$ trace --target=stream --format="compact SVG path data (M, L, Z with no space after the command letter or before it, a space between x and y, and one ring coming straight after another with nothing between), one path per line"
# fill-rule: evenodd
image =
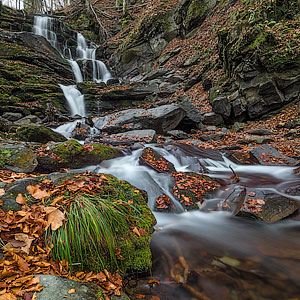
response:
M151 147L173 164L177 172L192 172L201 173L201 165L205 167L206 173L220 183L221 187L215 197L206 200L198 211L184 212L181 204L174 199L171 192L174 183L168 174L160 173L138 163L142 149L132 151L122 157L102 162L100 165L84 168L94 171L113 175L122 180L126 180L138 188L147 192L149 206L153 209L157 197L163 194L169 195L176 208L176 213L154 212L157 222L151 245L153 253L153 268L151 274L138 280L132 274L126 282L127 291L130 295L131 289L142 296L138 299L156 299L151 297L156 296L163 300L195 299L210 300L232 299L236 300L251 299L295 300L300 298L300 224L297 220L297 216L273 224L269 224L248 218L237 217L220 210L218 204L224 200L228 192L237 187L254 188L261 191L268 191L300 201L300 196L289 194L287 190L300 187L300 177L293 172L294 168L287 166L238 165L219 153L180 144L166 144L162 145L144 145ZM48 17L35 17L34 33L43 36L68 60L73 72L76 83L84 80L77 62L81 60L88 60L92 62L92 77L95 82L106 82L112 77L104 63L96 59L96 47L87 43L81 34L77 33L77 57L73 59L70 50L58 44L53 28L53 20ZM84 105L84 97L73 84L69 86L60 85L68 103L71 115L87 116ZM75 127L78 121L62 125L57 130L67 136ZM232 168L239 178L239 182L234 184L231 181L232 172ZM63 53L70 53L66 57Z

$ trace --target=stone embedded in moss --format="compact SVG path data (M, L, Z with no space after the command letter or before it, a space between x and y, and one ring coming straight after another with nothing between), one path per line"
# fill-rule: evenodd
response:
M59 133L56 132L49 128L42 126L35 126L31 125L33 126L23 126L19 127L16 133L16 137L21 140L23 141L30 142L46 143L50 141L58 142L62 142L67 140L64 136Z
M90 165L98 164L104 160L112 159L123 155L121 151L117 149L99 144L94 144L86 146L81 145L78 141L74 140L68 140L68 141L54 145L50 146L50 150L46 154L46 156L38 156L38 165L37 169L41 172L54 172L62 168L78 168ZM52 152L56 157L51 156Z
M2 144L0 147L0 168L4 168L4 167L16 172L20 172L29 173L34 171L37 165L37 157L35 153L29 148L21 144Z

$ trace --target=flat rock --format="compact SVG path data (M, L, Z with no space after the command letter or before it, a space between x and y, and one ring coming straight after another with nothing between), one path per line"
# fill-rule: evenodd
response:
M183 109L175 104L171 104L149 109L130 109L118 112L107 116L94 119L94 123L95 127L110 134L125 132L129 130L137 130L152 129L159 133L165 133L170 130L175 129L182 120L186 114Z
M142 80L145 81L147 81L155 79L161 77L167 73L169 71L166 69L163 68L159 69L153 70L148 73L144 76Z
M93 300L98 299L99 293L101 293L101 289L95 284L70 280L70 279L57 276L49 275L35 275L40 278L40 283L45 288L37 294L37 300L63 300L67 299L80 300ZM75 289L75 293L71 294L68 294L68 290Z
M151 143L155 143L156 141L156 133L154 130L148 129L150 130L134 130L116 134L109 136L109 139L121 141L129 141L138 142Z
M2 116L2 118L4 118L12 122L16 121L22 118L23 117L21 113L5 112Z
M168 135L175 140L178 140L185 139L189 138L189 135L183 131L181 130L171 130L167 132Z
M254 135L260 135L258 136L265 135L274 135L274 133L273 132L266 129L256 128L258 129L253 129L245 131L249 134Z
M250 155L258 160L261 165L284 165L295 166L300 165L298 161L292 158L286 156L277 151L276 149L269 145L266 145L266 144L249 151Z
M146 147L143 151L139 159L139 164L147 166L160 173L169 173L176 172L176 170L173 164L167 160L155 150L149 147Z
M17 125L27 125L38 124L42 123L42 120L38 117L34 115L29 115L25 117L20 119L15 122L13 122Z
M257 218L262 220L268 223L272 223L280 220L292 214L299 209L300 206L298 202L294 200L270 191L261 190L248 188L245 200L238 214L240 216L244 216Z

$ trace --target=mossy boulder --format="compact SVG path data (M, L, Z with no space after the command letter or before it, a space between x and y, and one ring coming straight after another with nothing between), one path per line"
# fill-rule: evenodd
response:
M31 125L29 126L22 126L17 129L16 133L16 137L20 140L28 142L36 142L44 144L51 141L56 142L62 142L67 140L64 136L57 132L56 132L49 128L42 126L37 126Z
M148 271L151 267L151 253L149 245L156 221L152 213L147 204L147 199L144 192L140 191L127 182L119 180L112 175L91 173L87 172L68 175L56 181L55 188L61 191L61 194L65 195L66 199L71 198L68 213L66 213L67 219L60 231L56 235L70 233L69 237L70 247L70 255L58 251L60 247L65 247L62 240L55 240L53 251L53 256L60 259L64 258L73 262L80 262L79 269L89 270L97 272L107 269L111 272L118 270L123 275L129 271ZM76 218L82 219L90 212L95 213L95 217L99 216L102 220L103 228L98 233L103 237L95 236L93 241L85 240L83 236L71 238L70 230L73 224L67 224ZM45 201L50 204L55 195L50 199ZM81 243L81 247L77 246L76 242ZM77 206L79 212L73 207ZM80 184L80 188L76 187ZM113 245L113 249L109 248Z
M11 170L16 172L20 172L29 173L34 171L37 165L37 155L30 148L25 146L21 144L2 144L0 147L0 169L7 168Z
M99 144L94 144L86 146L81 144L75 140L68 140L68 141L54 145L49 145L49 148L38 155L38 163L37 170L41 172L53 172L58 170L62 168L78 168L90 165L98 164L104 160L112 159L123 155L121 151L117 149Z

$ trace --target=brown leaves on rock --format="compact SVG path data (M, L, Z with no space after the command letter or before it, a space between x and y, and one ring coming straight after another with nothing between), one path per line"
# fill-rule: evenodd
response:
M49 227L54 231L58 229L62 226L65 219L65 213L62 209L62 203L67 206L80 192L93 194L102 191L104 182L106 185L109 179L105 176L96 174L91 175L89 171L75 179L65 181L62 185L55 186L52 181L46 179L40 184L29 185L26 189L29 194L35 199L41 201L41 204L34 204L29 207L27 204L27 199L21 194L17 195L16 202L22 205L21 210L15 212L11 211L4 212L0 208L0 238L5 245L3 248L4 255L0 263L0 300L14 300L21 296L24 299L32 300L36 298L36 292L42 291L43 287L39 283L39 278L31 274L51 274L66 277L70 279L97 283L105 292L106 299L109 299L108 294L113 293L118 296L122 285L122 279L118 273L111 274L106 270L97 274L90 272L78 272L73 275L71 273L68 264L65 260L59 261L53 261L51 253L51 245L46 246L45 241L45 232ZM45 207L42 203L51 196L51 206ZM139 235L143 235L144 231L136 229Z

